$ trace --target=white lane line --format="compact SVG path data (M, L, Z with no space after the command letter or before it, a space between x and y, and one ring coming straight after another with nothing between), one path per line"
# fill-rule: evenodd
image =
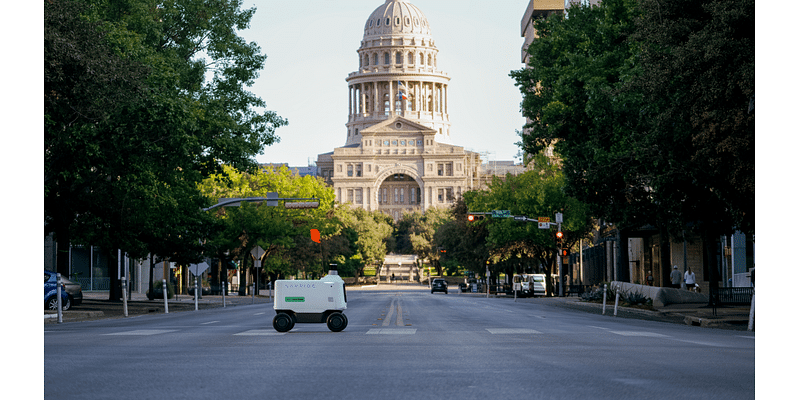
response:
M265 329L258 329L254 330L250 330L234 334L234 336L280 336L285 335L285 333L277 332L273 330Z
M394 328L389 329L371 329L365 334L372 335L376 334L385 335L411 335L415 334L417 330L416 329Z
M119 333L103 334L110 336L145 336L175 332L178 330L133 330L135 331L117 332Z
M492 334L539 334L542 332L531 329L515 328L496 328L492 329L490 328L486 329Z
M219 321L210 321L208 322L203 323L200 325L205 325L217 323L221 322Z
M640 331L609 331L608 332L623 336L648 337L668 338L670 336L652 332Z

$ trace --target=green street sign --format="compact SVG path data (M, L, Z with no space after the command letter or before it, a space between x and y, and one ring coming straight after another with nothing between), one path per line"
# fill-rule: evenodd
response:
M492 213L492 217L495 218L510 218L511 216L510 210L493 210Z

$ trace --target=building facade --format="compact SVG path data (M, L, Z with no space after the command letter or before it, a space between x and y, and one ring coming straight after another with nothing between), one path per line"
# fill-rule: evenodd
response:
M357 69L345 78L349 88L349 110L345 145L317 157L318 174L333 187L338 201L371 210L377 210L399 219L404 212L423 211L432 207L449 207L463 192L478 188L481 172L480 155L452 143L448 106L448 87L450 79L437 65L438 53L428 20L418 8L409 2L400 0L388 0L374 11L365 22L363 39L358 50Z

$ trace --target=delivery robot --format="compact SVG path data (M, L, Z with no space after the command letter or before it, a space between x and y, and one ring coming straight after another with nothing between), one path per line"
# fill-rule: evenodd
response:
M318 280L276 280L275 285L275 294L274 307L276 314L273 320L273 328L279 332L289 332L296 323L326 323L329 329L334 332L340 332L346 328L348 321L342 311L347 308L344 282L338 274L335 266L332 266L327 275Z

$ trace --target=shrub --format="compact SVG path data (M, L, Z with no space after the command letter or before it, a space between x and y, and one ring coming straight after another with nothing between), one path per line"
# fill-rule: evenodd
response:
M149 290L147 291L147 295L149 299L163 299L163 282L159 281L153 281L153 294L151 295ZM167 282L167 289L168 291L167 298L171 300L174 296L175 291L173 285L169 282Z

